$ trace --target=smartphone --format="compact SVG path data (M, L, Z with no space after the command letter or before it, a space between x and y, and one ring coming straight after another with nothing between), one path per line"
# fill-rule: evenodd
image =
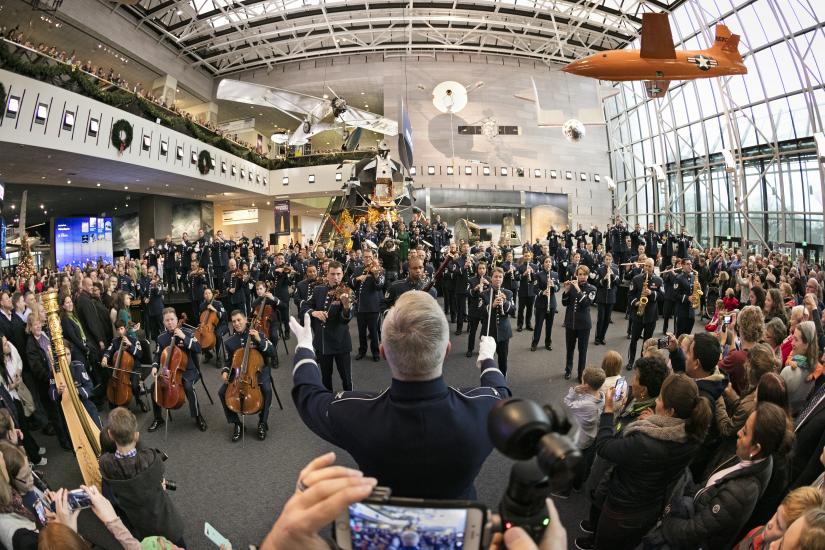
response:
M397 498L367 500L351 505L335 522L335 541L342 550L351 550L369 547L412 548L437 547L443 550L481 550L487 515L486 507L481 503L465 501L443 501Z
M204 535L218 547L224 546L226 548L231 548L232 546L230 541L206 521L204 524Z
M667 337L662 337L657 339L657 348L660 349L666 349L668 346L668 341L669 341Z
M614 389L614 393L613 398L614 402L621 401L624 397L626 392L627 384L626 380L623 378L619 378L616 382Z
M72 510L91 508L91 500L87 492L81 488L68 492L68 504Z
M46 514L46 510L49 505L42 500L43 499L38 499L34 504L34 509L37 517L40 524L45 526L47 521Z
M723 323L726 325L728 325L730 324L732 320L732 316L730 315L725 315L723 319Z

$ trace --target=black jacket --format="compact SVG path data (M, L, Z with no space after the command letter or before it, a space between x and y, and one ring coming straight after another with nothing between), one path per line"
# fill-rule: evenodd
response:
M618 287L620 283L618 268L615 264L611 264L609 267L605 264L598 267L595 271L590 272L596 276L589 281L597 287L597 291L595 301L596 303L611 304L615 304L617 295Z
M655 323L658 318L658 305L663 299L664 295L662 287L663 285L661 278L652 274L647 281L647 286L651 291L642 319L643 325L651 322ZM637 314L638 308L638 304L645 281L645 273L641 273L633 277L629 294L631 320L636 321L640 320Z
M574 330L591 329L592 325L590 310L596 294L596 287L586 283L581 286L581 294L571 285L568 292L563 293L562 298L562 304L566 307L564 325L568 329Z
M311 317L311 323L313 335L313 345L317 354L322 355L330 355L342 353L348 353L353 349L348 324L352 317L354 310L345 311L341 302L328 293L329 287L325 285L320 285L315 287L312 295L300 305L300 318L304 317L307 312L324 311L329 315L325 324L315 317Z
M355 290L354 294L357 302L357 313L380 313L384 295L385 276L382 269L377 277L373 276L370 272L364 273L364 264L359 264L354 270L350 282L350 286ZM358 281L356 278L362 275L367 275L363 281Z
M104 453L99 460L104 495L112 500L114 505L134 536L139 540L147 536L160 535L172 541L181 541L184 531L182 518L173 504L168 494L162 487L161 483L164 477L164 466L161 452L155 449L141 449L135 457L118 459L113 453Z
M674 549L680 548L689 549L723 549L732 547L740 529L750 516L753 509L765 490L772 472L772 458L768 458L740 470L736 470L715 482L712 486L706 488L703 484L693 496L691 510L687 517L676 517L672 514L664 519L661 527L664 537ZM734 456L733 460L720 466L717 471L734 465L738 459Z
M101 323L91 297L88 293L81 291L78 296L76 303L76 314L82 325L87 340L91 339L96 346L99 342L107 342L104 329Z

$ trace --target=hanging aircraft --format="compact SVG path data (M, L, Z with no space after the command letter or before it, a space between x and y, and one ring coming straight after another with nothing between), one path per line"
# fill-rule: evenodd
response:
M216 98L220 99L277 109L300 122L299 126L289 135L288 145L304 145L310 137L326 130L356 127L391 136L397 135L398 129L397 122L374 113L349 106L344 98L340 97L329 87L334 97L326 99L273 87L227 79L223 79L219 84Z
M676 52L667 13L644 13L642 22L640 50L612 50L597 53L569 64L561 70L572 74L609 81L644 81L649 98L659 98L665 95L671 81L747 74L748 71L738 50L740 35L732 34L726 25L717 25L714 47L704 50Z

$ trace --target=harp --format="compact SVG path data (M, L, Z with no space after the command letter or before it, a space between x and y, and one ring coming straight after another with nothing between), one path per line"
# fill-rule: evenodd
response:
M88 414L78 394L73 378L70 366L69 352L64 345L60 319L57 290L51 290L43 294L43 303L51 336L54 355L54 375L56 385L63 381L65 389L60 403L66 422L72 444L85 484L100 487L101 477L97 459L101 455L100 430Z

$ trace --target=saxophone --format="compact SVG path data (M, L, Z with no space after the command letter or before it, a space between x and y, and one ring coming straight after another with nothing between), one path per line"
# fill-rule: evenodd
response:
M646 307L648 303L648 296L641 296L638 301L636 314L640 317L643 317L645 313ZM642 291L647 288L649 277L649 273L645 269L645 276L644 281L642 287Z
M701 301L701 297L703 293L701 289L698 277L698 273L694 274L693 285L692 293L689 299L692 309L697 310L700 308Z

